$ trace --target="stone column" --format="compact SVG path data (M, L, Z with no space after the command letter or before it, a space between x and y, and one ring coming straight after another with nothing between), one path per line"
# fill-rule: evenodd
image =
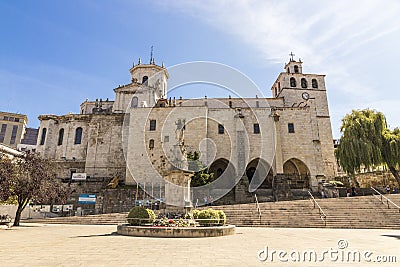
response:
M281 144L280 135L280 123L279 121L280 115L275 111L272 116L273 116L274 121L275 125L275 143L276 147L275 148L275 166L276 174L283 174L283 160Z
M166 211L185 211L185 207L191 206L190 187L191 177L193 176L193 172L189 171L181 170L171 170L166 172L164 176L165 181L165 201L167 205Z

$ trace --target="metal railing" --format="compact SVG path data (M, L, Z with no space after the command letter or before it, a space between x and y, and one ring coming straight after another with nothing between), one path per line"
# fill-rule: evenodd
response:
M261 210L259 204L258 199L256 194L254 194L255 198L256 206L259 218L260 222L261 220Z
M390 209L390 204L391 204L399 210L400 213L400 206L395 203L388 198L382 194L376 189L373 187L370 188L374 191L373 193L374 196L383 204L385 204L386 201L387 208ZM377 194L378 195L374 194L375 191Z
M321 219L324 223L324 226L326 226L327 218L326 214L324 212L313 196L311 192L308 189L308 193L310 196L311 203L312 201L315 209L317 207L319 210L319 214Z

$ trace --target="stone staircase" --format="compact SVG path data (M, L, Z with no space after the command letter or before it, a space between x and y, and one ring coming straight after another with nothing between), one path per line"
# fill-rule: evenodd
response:
M365 196L361 197L339 198L317 199L318 204L320 205L327 217L326 222L326 226L320 217L318 208L313 209L313 203L309 200L285 201L260 203L261 219L256 208L256 204L247 204L215 207L225 211L227 218L227 223L239 226L260 227L289 227L312 228L319 228L323 227L332 228L364 228L368 229L373 228L380 228L400 229L400 212L392 206L390 209L373 196ZM395 203L400 205L400 195L390 195L389 198Z
M373 196L360 196L362 197L339 198L317 199L317 201L326 214L327 218L326 227L319 215L319 210L313 207L313 203L309 200L270 202L260 203L261 219L258 214L255 203L218 206L212 208L224 210L227 217L227 223L238 226L259 227L324 228L356 228L360 229L364 228L369 229L375 228L400 229L400 212L392 206L390 209ZM112 214L91 215L80 217L64 217L28 220L23 221L25 222L69 224L108 224L113 225L126 223L126 219L127 213L110 213ZM394 203L400 205L400 194L388 196Z

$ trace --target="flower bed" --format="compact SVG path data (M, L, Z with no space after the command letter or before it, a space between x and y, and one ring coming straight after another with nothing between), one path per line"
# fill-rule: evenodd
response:
M117 232L122 235L138 236L143 237L213 237L218 236L231 235L235 233L235 226L231 225L225 225L226 221L226 217L224 212L220 210L206 209L208 210L194 210L186 215L174 213L164 214L159 214L156 219L153 211L140 207L135 207L129 212L127 220L129 224L118 225Z

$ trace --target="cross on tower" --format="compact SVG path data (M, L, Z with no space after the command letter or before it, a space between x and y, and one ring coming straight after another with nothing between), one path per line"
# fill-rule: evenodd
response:
M290 61L294 61L294 58L292 58L296 55L291 52L289 55L291 57L290 60Z

